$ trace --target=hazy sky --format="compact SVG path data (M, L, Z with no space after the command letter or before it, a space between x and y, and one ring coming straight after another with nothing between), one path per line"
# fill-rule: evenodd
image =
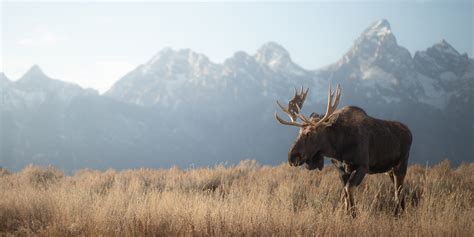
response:
M38 64L49 76L104 91L123 75L146 61L164 47L189 48L206 55L214 62L221 63L236 51L243 50L252 54L265 42L274 41L284 46L290 53L294 61L307 69L316 69L338 60L351 46L353 42L363 30L376 20L384 18L390 22L399 44L408 48L412 54L417 50L424 49L444 38L462 53L467 52L472 58L474 45L473 30L473 1L435 3L431 1L405 2L396 1L364 3L359 2L267 3L207 3L117 2L89 3L85 2L65 3L52 2L30 3L1 2L1 57L0 68L10 79L15 80L34 64Z

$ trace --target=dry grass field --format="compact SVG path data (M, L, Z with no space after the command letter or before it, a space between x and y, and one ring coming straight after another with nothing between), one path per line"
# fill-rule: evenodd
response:
M384 174L367 176L356 192L358 216L354 219L346 215L341 200L341 186L336 170L330 165L321 172L289 167L286 163L276 167L262 166L252 161L244 161L233 167L216 166L212 168L184 169L177 168L156 170L146 169L118 171L110 170L103 172L82 169L71 176L64 175L61 171L51 167L45 168L30 166L17 173L0 170L0 235L75 236L209 236L419 236L474 236L474 164L464 164L456 168L450 168L449 162L443 162L433 167L411 166L408 172L405 188L407 207L403 215L394 217L393 187L388 176Z

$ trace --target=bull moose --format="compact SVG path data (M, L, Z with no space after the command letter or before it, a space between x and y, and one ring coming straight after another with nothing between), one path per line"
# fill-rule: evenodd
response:
M355 217L354 198L354 190L361 182L366 174L388 173L395 187L396 214L405 207L404 200L401 196L403 183L407 170L407 166L412 139L412 135L408 127L400 122L383 120L371 117L361 108L354 106L347 106L337 110L341 94L341 89L339 84L334 92L329 86L327 107L325 115L312 114L308 119L300 112L308 90L299 93L295 91L295 96L289 103L288 107L284 107L277 101L278 106L288 115L291 121L286 121L279 117L275 111L275 118L280 124L300 127L299 133L294 144L290 148L288 154L288 161L291 166L299 166L304 164L309 169L322 169L324 164L324 157L329 157L339 172L344 191L345 208ZM297 122L298 117L302 122Z

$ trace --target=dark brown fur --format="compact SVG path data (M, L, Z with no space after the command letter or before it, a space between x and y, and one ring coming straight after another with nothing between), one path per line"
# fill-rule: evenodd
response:
M387 121L374 118L367 115L363 109L353 106L348 106L334 112L327 121L315 126L311 124L302 128L294 144L289 151L288 158L290 165L295 166L306 164L306 168L313 169L317 168L322 169L324 156L329 157L340 172L341 180L345 188L346 205L349 209L353 209L353 202L352 191L362 180L366 174L389 172L395 185L395 197L401 208L405 205L399 197L406 172L410 148L412 141L412 135L408 127L398 121ZM319 120L320 116L316 115L311 117L312 120Z

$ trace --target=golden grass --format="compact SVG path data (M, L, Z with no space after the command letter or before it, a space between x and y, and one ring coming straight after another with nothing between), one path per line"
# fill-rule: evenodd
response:
M433 167L411 166L408 171L405 188L407 208L401 217L393 216L393 187L388 176L383 174L367 176L356 192L358 216L354 219L345 213L341 199L341 185L336 171L329 165L321 172L289 167L286 163L276 167L258 165L255 161L244 161L230 168L220 167L182 170L178 168L154 170L150 169L128 170L119 172L112 170L102 172L91 170L81 170L73 176L66 176L59 170L52 167L44 168L30 166L17 173L0 170L0 235L83 236L165 236L174 235L221 236L239 235L249 236L458 236L472 236L474 232L473 194L474 186L474 164L464 164L454 169L449 167L449 162L444 162Z

